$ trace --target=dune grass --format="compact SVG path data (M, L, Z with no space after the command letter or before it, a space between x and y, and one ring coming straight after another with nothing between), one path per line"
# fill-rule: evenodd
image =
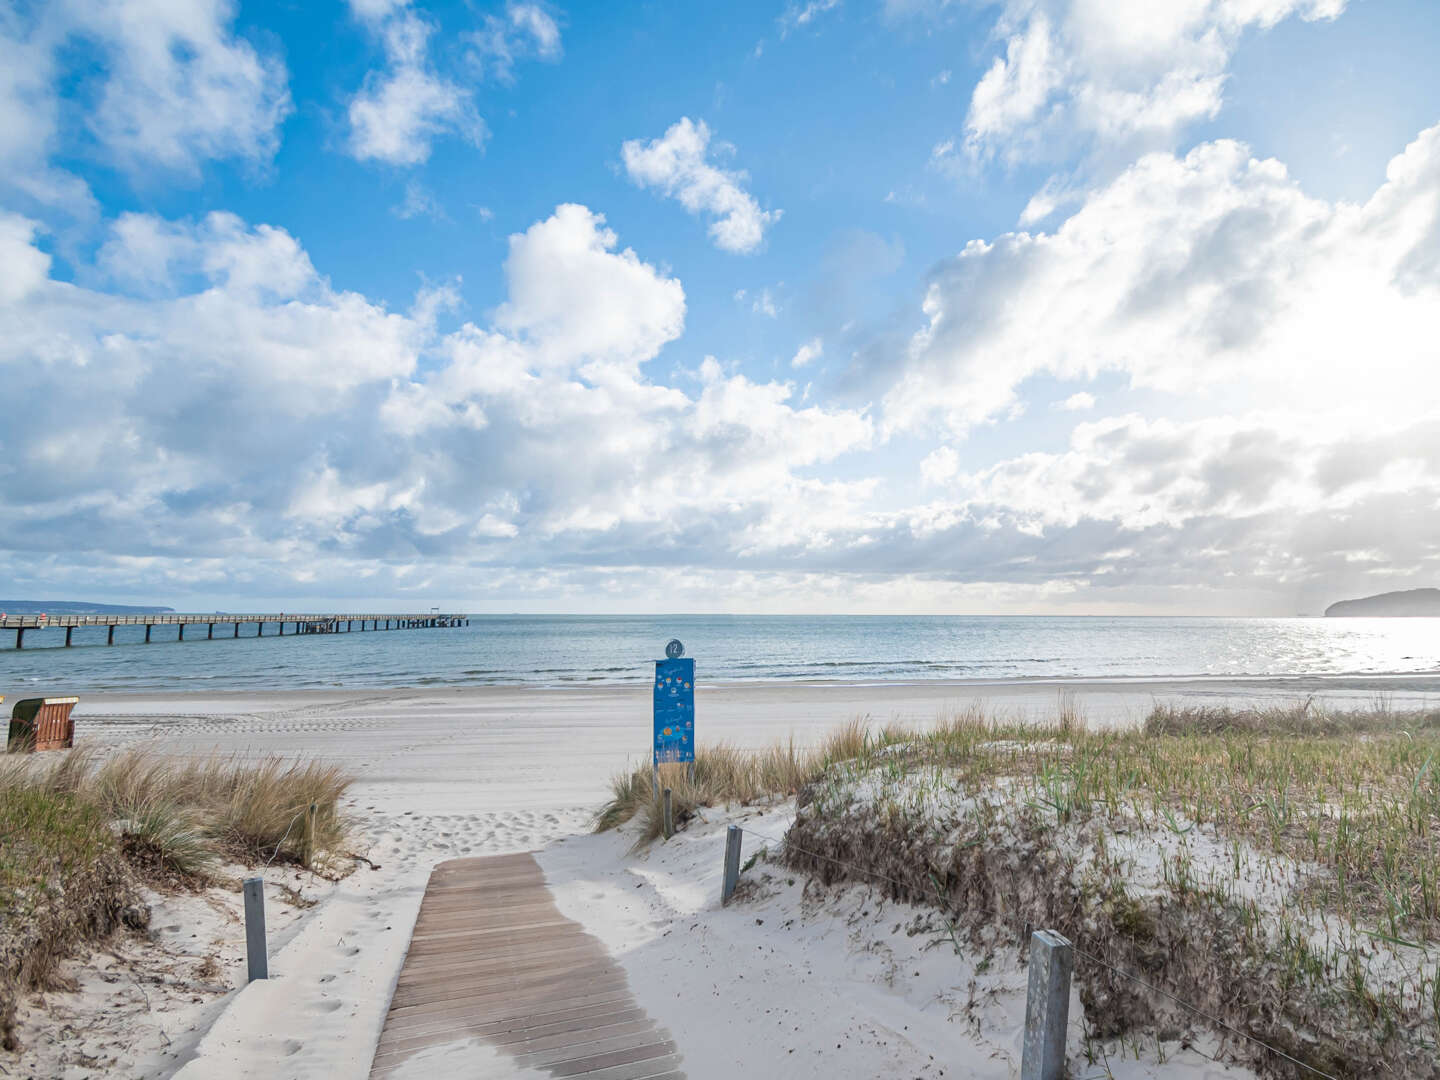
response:
M784 859L828 881L847 876L886 888L905 881L896 898L941 905L980 934L996 932L989 910L1078 931L1085 945L1251 1030L1337 1075L1360 1075L1345 1062L1383 1062L1390 1076L1431 1076L1440 1021L1440 710L1399 711L1383 700L1358 710L1330 710L1310 701L1271 707L1156 706L1140 727L1116 731L1091 728L1075 698L1063 698L1039 724L968 709L919 730L868 728L860 719L811 749L781 743L753 752L722 746L699 749L693 783L679 766L662 768L662 784L672 787L677 828L700 807L764 802L794 794L800 811ZM1102 970L1086 974L1100 1035L1193 1019ZM601 830L635 819L637 847L658 838L662 824L648 764L619 775L595 825ZM1262 1058L1262 1072L1286 1076L1281 1059Z
M1432 1077L1440 1019L1440 713L1383 707L1337 712L1306 702L1292 706L1242 709L1155 707L1140 730L1092 731L1074 706L1039 726L999 722L978 710L941 720L934 728L834 765L807 786L792 837L807 850L907 885L906 898L935 900L938 889L950 910L993 932L993 910L1036 925L1057 925L1089 949L1335 1075L1374 1075L1354 1066L1365 1061L1387 1075ZM1103 968L1087 965L1088 1021L1113 1036L1160 1016L1168 1006ZM844 875L837 865L791 852L791 865L831 878ZM1283 1059L1261 1053L1251 1059L1270 1075L1291 1076Z
M697 748L692 777L686 765L668 764L660 766L659 787L672 790L672 811L677 829L694 816L698 808L730 804L746 805L780 796L793 795L832 764L861 756L869 743L885 737L868 735L864 718L854 717L813 747L797 748L793 739L758 750L746 750L725 742ZM643 763L612 778L612 794L594 818L596 832L614 828L639 817L637 847L651 842L662 833L662 806L655 793L652 766Z
M137 899L140 882L160 887L204 885L222 862L255 864L274 860L324 868L343 851L350 828L338 804L351 779L335 766L270 758L254 762L222 758L194 760L132 750L104 759L86 749L0 756L0 1008L0 1045L14 1049L13 1017L17 993L46 985L57 961L84 941L102 939L123 922L142 925L145 914Z

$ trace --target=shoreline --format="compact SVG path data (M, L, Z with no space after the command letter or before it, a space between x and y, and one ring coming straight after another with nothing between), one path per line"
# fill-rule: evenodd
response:
M1046 688L1172 687L1178 689L1231 685L1242 688L1306 691L1320 689L1353 690L1394 687L1408 692L1440 694L1440 669L1422 672L1131 675L1021 676L963 678L850 680L807 678L750 678L697 681L697 691L802 688L850 690L956 690ZM253 688L111 689L76 691L97 698L181 700L202 696L222 698L263 697L276 694L338 697L430 694L450 692L482 695L525 692L607 692L646 691L649 681L643 672L629 680L564 683L544 683L527 681L484 683L441 683L364 687L304 687L265 690Z

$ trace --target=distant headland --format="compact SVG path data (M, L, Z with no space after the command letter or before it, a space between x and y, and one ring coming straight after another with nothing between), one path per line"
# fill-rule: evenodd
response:
M84 602L18 600L0 600L0 611L12 614L126 614L171 613L175 610L171 607L118 605Z
M1329 606L1324 613L1326 617L1371 616L1440 616L1440 588L1419 588L1408 590L1389 592L1363 598L1341 601Z

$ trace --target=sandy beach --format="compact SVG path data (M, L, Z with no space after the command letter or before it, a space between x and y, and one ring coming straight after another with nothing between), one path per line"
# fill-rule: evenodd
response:
M874 902L866 889L852 886L824 899L781 871L748 904L723 910L717 905L724 825L743 816L756 835L781 836L794 806L712 812L671 844L634 855L624 834L590 835L589 823L614 773L648 754L650 691L645 687L580 690L504 689L86 696L76 712L78 743L106 748L147 744L170 753L314 757L341 764L357 778L347 799L372 861L335 885L291 869L266 875L316 902L300 911L273 901L271 980L243 987L243 931L233 904L202 903L193 897L153 897L161 939L212 941L221 963L214 994L175 998L130 1014L122 1026L93 1023L66 1037L31 1015L25 1040L38 1075L95 1076L72 1062L111 1056L113 1075L200 1078L255 1075L321 1077L366 1075L431 867L455 856L537 851L560 909L609 946L646 1010L676 1035L689 1077L836 1075L837 1053L853 1075L1016 1075L1025 972L1008 961L985 969L900 931L924 913ZM757 748L785 737L808 743L853 716L921 725L979 701L994 713L1041 718L1069 694L1092 726L1137 724L1156 702L1288 703L1314 696L1332 706L1413 708L1440 699L1440 678L956 683L863 686L753 683L703 687L696 704L701 739ZM1164 1075L1194 1077L1249 1075L1179 1046L1171 1048ZM1154 1075L1143 1061L1111 1066L1114 1076ZM70 994L62 1007L79 1008L83 994ZM746 858L763 844L747 835Z

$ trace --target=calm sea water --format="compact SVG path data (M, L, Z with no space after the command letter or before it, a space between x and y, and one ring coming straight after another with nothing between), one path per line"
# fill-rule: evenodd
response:
M275 637L230 639L230 626L217 626L217 640L174 641L175 628L156 626L151 645L140 644L143 628L119 628L116 647L104 645L104 629L76 630L72 649L63 649L63 630L27 631L24 651L16 652L12 640L0 640L0 694L46 691L361 688L526 684L573 686L645 680L668 638L680 637L705 680L819 680L848 682L1089 677L1243 676L1440 673L1440 619L1304 619L1025 617L705 616L479 616L468 628Z

